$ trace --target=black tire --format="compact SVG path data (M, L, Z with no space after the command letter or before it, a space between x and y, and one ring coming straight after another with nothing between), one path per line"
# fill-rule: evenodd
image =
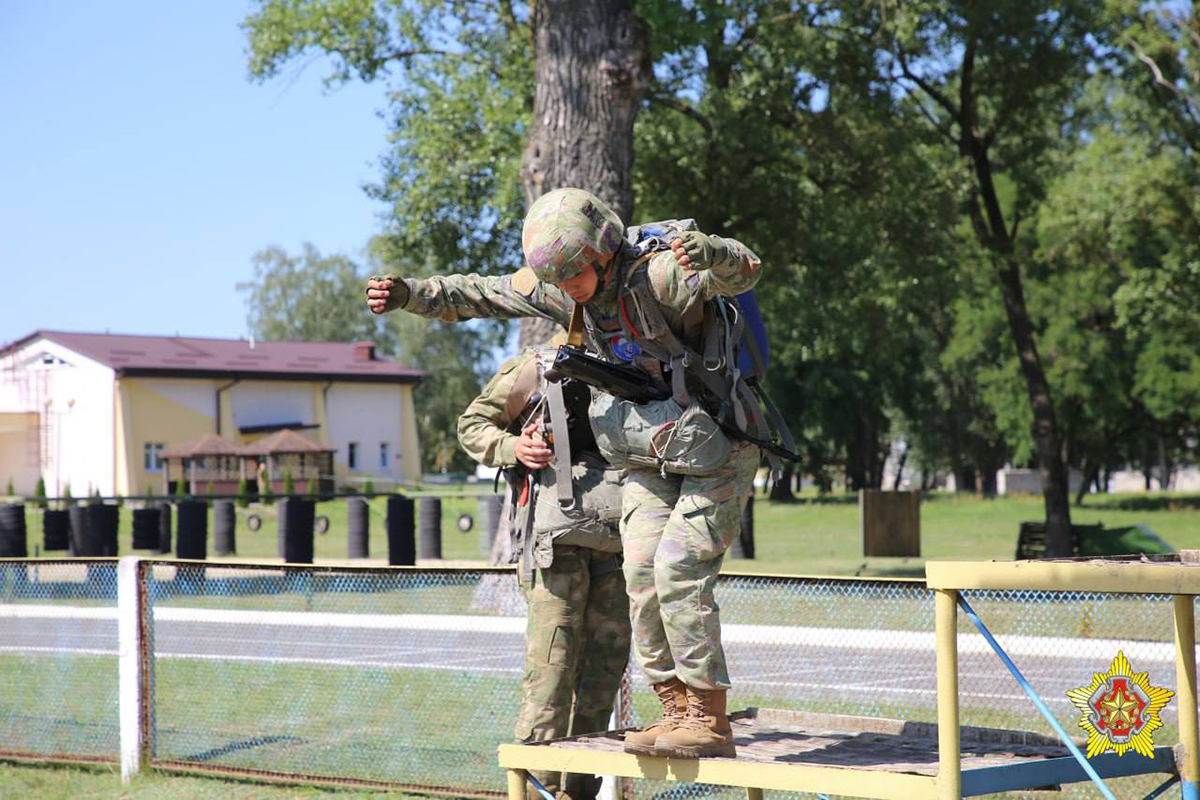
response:
M457 527L459 531L465 534L471 531L474 526L474 519L472 515L468 513L462 513L457 520Z
M314 528L317 534L325 535L328 531L330 526L330 520L328 516L324 515L318 515L315 520Z
M248 514L246 522L247 528L251 531L257 531L261 528L262 520L258 514Z

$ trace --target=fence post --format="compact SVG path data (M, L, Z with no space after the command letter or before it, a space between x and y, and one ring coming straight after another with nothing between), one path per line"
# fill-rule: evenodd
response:
M140 573L141 558L137 556L120 557L117 570L118 584L119 733L122 782L127 784L139 771L149 743L150 718L149 671L151 655L148 650L149 632L149 610Z

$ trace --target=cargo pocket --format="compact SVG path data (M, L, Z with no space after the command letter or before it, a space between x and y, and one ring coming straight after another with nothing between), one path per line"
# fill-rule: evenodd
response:
M740 532L740 504L735 498L714 502L710 497L703 495L690 495L684 502L688 503L683 513L684 531L683 550L697 563L709 561L723 554Z
M545 663L552 666L569 666L572 662L576 639L574 630L566 626L557 626L552 635L547 649Z

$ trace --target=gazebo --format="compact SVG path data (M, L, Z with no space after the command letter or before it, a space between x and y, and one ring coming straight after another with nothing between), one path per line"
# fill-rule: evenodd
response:
M163 492L169 495L178 484L171 478L174 472L178 481L187 483L190 494L197 494L198 489L203 490L210 485L213 494L233 494L237 492L240 479L246 477L243 448L218 434L207 434L186 445L165 449L160 456L163 463Z
M333 448L325 447L290 429L283 429L240 448L244 466L247 459L265 463L272 491L275 495L283 492L284 471L290 471L296 491L304 492L309 480L315 481L318 494L330 494L334 491Z

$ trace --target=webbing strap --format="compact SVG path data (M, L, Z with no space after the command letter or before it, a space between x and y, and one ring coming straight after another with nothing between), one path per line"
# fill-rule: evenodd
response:
M734 342L738 340L743 317L739 314L735 317L735 322L731 323L723 301L719 298L716 302L724 325L724 333L726 372L729 377L728 383L732 390L730 394L729 401L732 406L737 427L744 431L748 430L748 422L738 390L742 384L740 367L734 352Z
M572 461L567 421L567 415L561 381L545 381L545 389L548 402L553 440L553 466L555 474L555 487L560 510L569 511L575 507L571 465Z
M525 507L526 511L525 523L523 527L521 563L521 576L523 581L530 583L533 579L533 546L532 535L534 520L534 515L539 492L539 482L533 479L536 474L531 472L527 478L531 485L528 500Z
M567 334L567 346L578 348L582 346L582 338L584 326L584 309L582 303L575 303L572 312Z

